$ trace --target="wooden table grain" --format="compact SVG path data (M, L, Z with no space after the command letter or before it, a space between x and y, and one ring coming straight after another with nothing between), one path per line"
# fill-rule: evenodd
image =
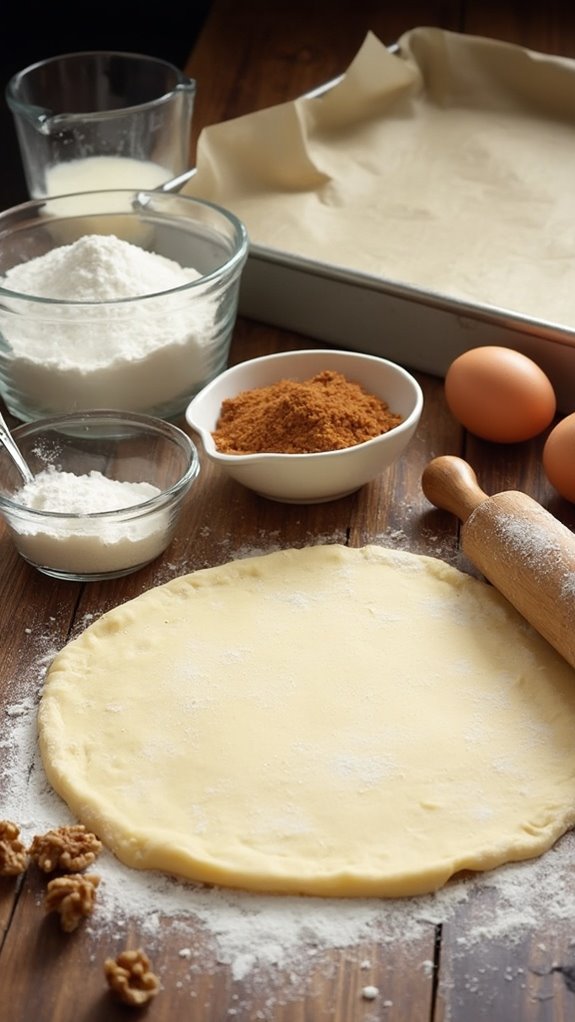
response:
M459 550L457 522L429 505L421 490L421 473L431 458L441 453L461 454L473 464L485 492L517 487L533 496L573 529L575 509L554 494L541 471L543 437L515 446L488 445L466 434L449 416L440 379L418 373L425 397L424 415L408 456L394 468L352 496L324 505L294 507L263 500L228 480L205 461L172 547L161 559L133 576L106 583L81 584L58 582L38 574L18 558L4 527L0 531L0 701L4 710L20 698L29 678L31 699L39 693L33 669L40 635L45 648L57 649L100 613L179 573L221 563L245 551L262 551L323 540L359 545L375 542L441 557L466 570L474 571ZM257 964L242 977L215 956L182 983L181 937L168 918L160 922L160 936L150 953L163 986L146 1015L157 1022L183 1019L195 1022L266 1020L270 1022L373 1022L382 1019L392 1022L513 1022L518 1019L545 1022L575 1018L574 951L575 918L533 917L514 938L494 927L481 940L466 939L479 922L505 911L499 892L481 886L457 903L448 918L422 918L415 938L386 940L370 934L350 946L319 952L299 985L279 968L272 987L258 982ZM512 41L540 50L575 57L575 19L572 6L556 0L547 3L421 2L387 5L378 0L285 2L216 0L187 66L198 83L193 146L203 126L293 98L344 71L369 29L389 44L408 28L425 24ZM97 1022L127 1018L131 1011L113 1004L104 986L102 962L116 943L87 926L68 936L41 907L45 882L32 867L21 880L0 879L0 1018L17 1022ZM231 362L270 352L309 346L309 339L240 318L234 332ZM143 943L138 918L133 916L125 934L126 947ZM375 1000L364 1000L362 990L368 984L379 988ZM185 5L178 12L181 33L186 31ZM0 766L0 793L6 793L7 776ZM201 929L194 938L201 946Z

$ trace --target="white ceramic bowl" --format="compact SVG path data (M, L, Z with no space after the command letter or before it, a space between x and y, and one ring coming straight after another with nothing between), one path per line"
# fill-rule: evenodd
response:
M0 444L0 509L20 555L39 571L52 577L76 581L88 581L112 578L132 573L160 555L172 540L185 498L199 472L199 459L196 447L184 431L170 423L144 415L102 410L49 418L19 426L11 433L35 478L33 494L23 492L24 482L4 447ZM38 477L43 480L45 471L56 472L58 486L66 482L65 498L49 499L45 487L38 492ZM100 486L113 485L113 495L105 498L107 510L103 510ZM123 485L119 497L117 484L129 484L128 496Z
M340 498L353 492L377 476L401 455L415 432L422 412L423 398L420 386L411 374L398 365L379 357L339 350L311 350L286 352L245 361L226 370L200 391L189 404L186 413L187 422L200 436L206 455L238 482L267 498L290 503L318 503ZM349 380L359 383L370 393L384 400L392 411L402 416L401 424L375 438L348 448L322 453L298 454L266 453L235 455L219 453L212 437L223 401L247 390L266 386L283 379L306 380L325 370L339 371Z

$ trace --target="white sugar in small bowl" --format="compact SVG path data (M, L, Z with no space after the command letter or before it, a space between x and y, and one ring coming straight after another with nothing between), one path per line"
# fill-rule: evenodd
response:
M18 552L26 561L43 573L62 580L85 581L108 579L130 574L158 557L169 546L176 529L183 502L200 470L197 448L185 432L174 425L151 416L104 410L53 417L19 426L11 432L35 478L26 498L23 494L24 481L4 448L0 444L0 514L4 517Z
M201 391L189 404L186 413L187 422L200 437L207 457L235 480L264 497L287 503L320 503L343 497L357 490L391 466L404 452L418 426L423 406L422 390L414 377L401 366L379 357L340 350L313 349L275 354L246 361L227 369ZM332 370L343 374L348 381L358 383L371 394L386 402L390 411L402 416L402 422L384 434L354 446L327 452L302 454L266 453L232 455L219 452L213 438L223 401L246 391L263 387L285 379L305 381L325 370Z

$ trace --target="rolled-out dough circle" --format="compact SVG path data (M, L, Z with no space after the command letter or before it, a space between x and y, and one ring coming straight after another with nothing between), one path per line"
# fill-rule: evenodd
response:
M575 673L490 586L436 559L370 546L358 550L328 544L249 558L174 579L107 613L58 654L48 672L39 713L39 740L48 779L79 819L96 832L121 860L135 868L155 868L199 881L258 890L337 896L400 896L432 891L461 869L483 870L543 853L575 820Z

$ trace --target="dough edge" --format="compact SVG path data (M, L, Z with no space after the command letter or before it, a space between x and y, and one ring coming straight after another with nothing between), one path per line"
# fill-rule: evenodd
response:
M182 881L242 888L260 892L327 897L400 897L433 893L461 871L484 872L509 863L542 856L575 822L575 805L535 833L526 832L520 839L455 859L448 858L421 874L420 870L369 875L344 866L319 875L301 865L297 882L274 868L268 868L264 877L258 870L237 864L241 857L221 858L218 864L193 855L174 840L174 833L157 829L135 830L128 841L122 834L122 819L115 816L109 802L94 797L93 790L70 782L68 764L58 756L58 737L63 724L58 705L51 692L61 673L74 668L76 657L102 635L120 630L132 621L141 602L150 600L163 602L186 597L189 588L232 584L247 575L256 575L271 559L288 564L294 557L332 557L337 563L362 557L369 561L392 561L401 566L430 571L457 586L478 586L496 605L511 608L506 599L485 582L465 573L436 557L371 544L361 547L348 547L341 544L320 544L311 547L291 548L239 559L194 571L170 580L106 612L59 652L48 669L38 715L38 742L47 780L72 811L89 829L93 829L121 862L132 868L170 873Z

